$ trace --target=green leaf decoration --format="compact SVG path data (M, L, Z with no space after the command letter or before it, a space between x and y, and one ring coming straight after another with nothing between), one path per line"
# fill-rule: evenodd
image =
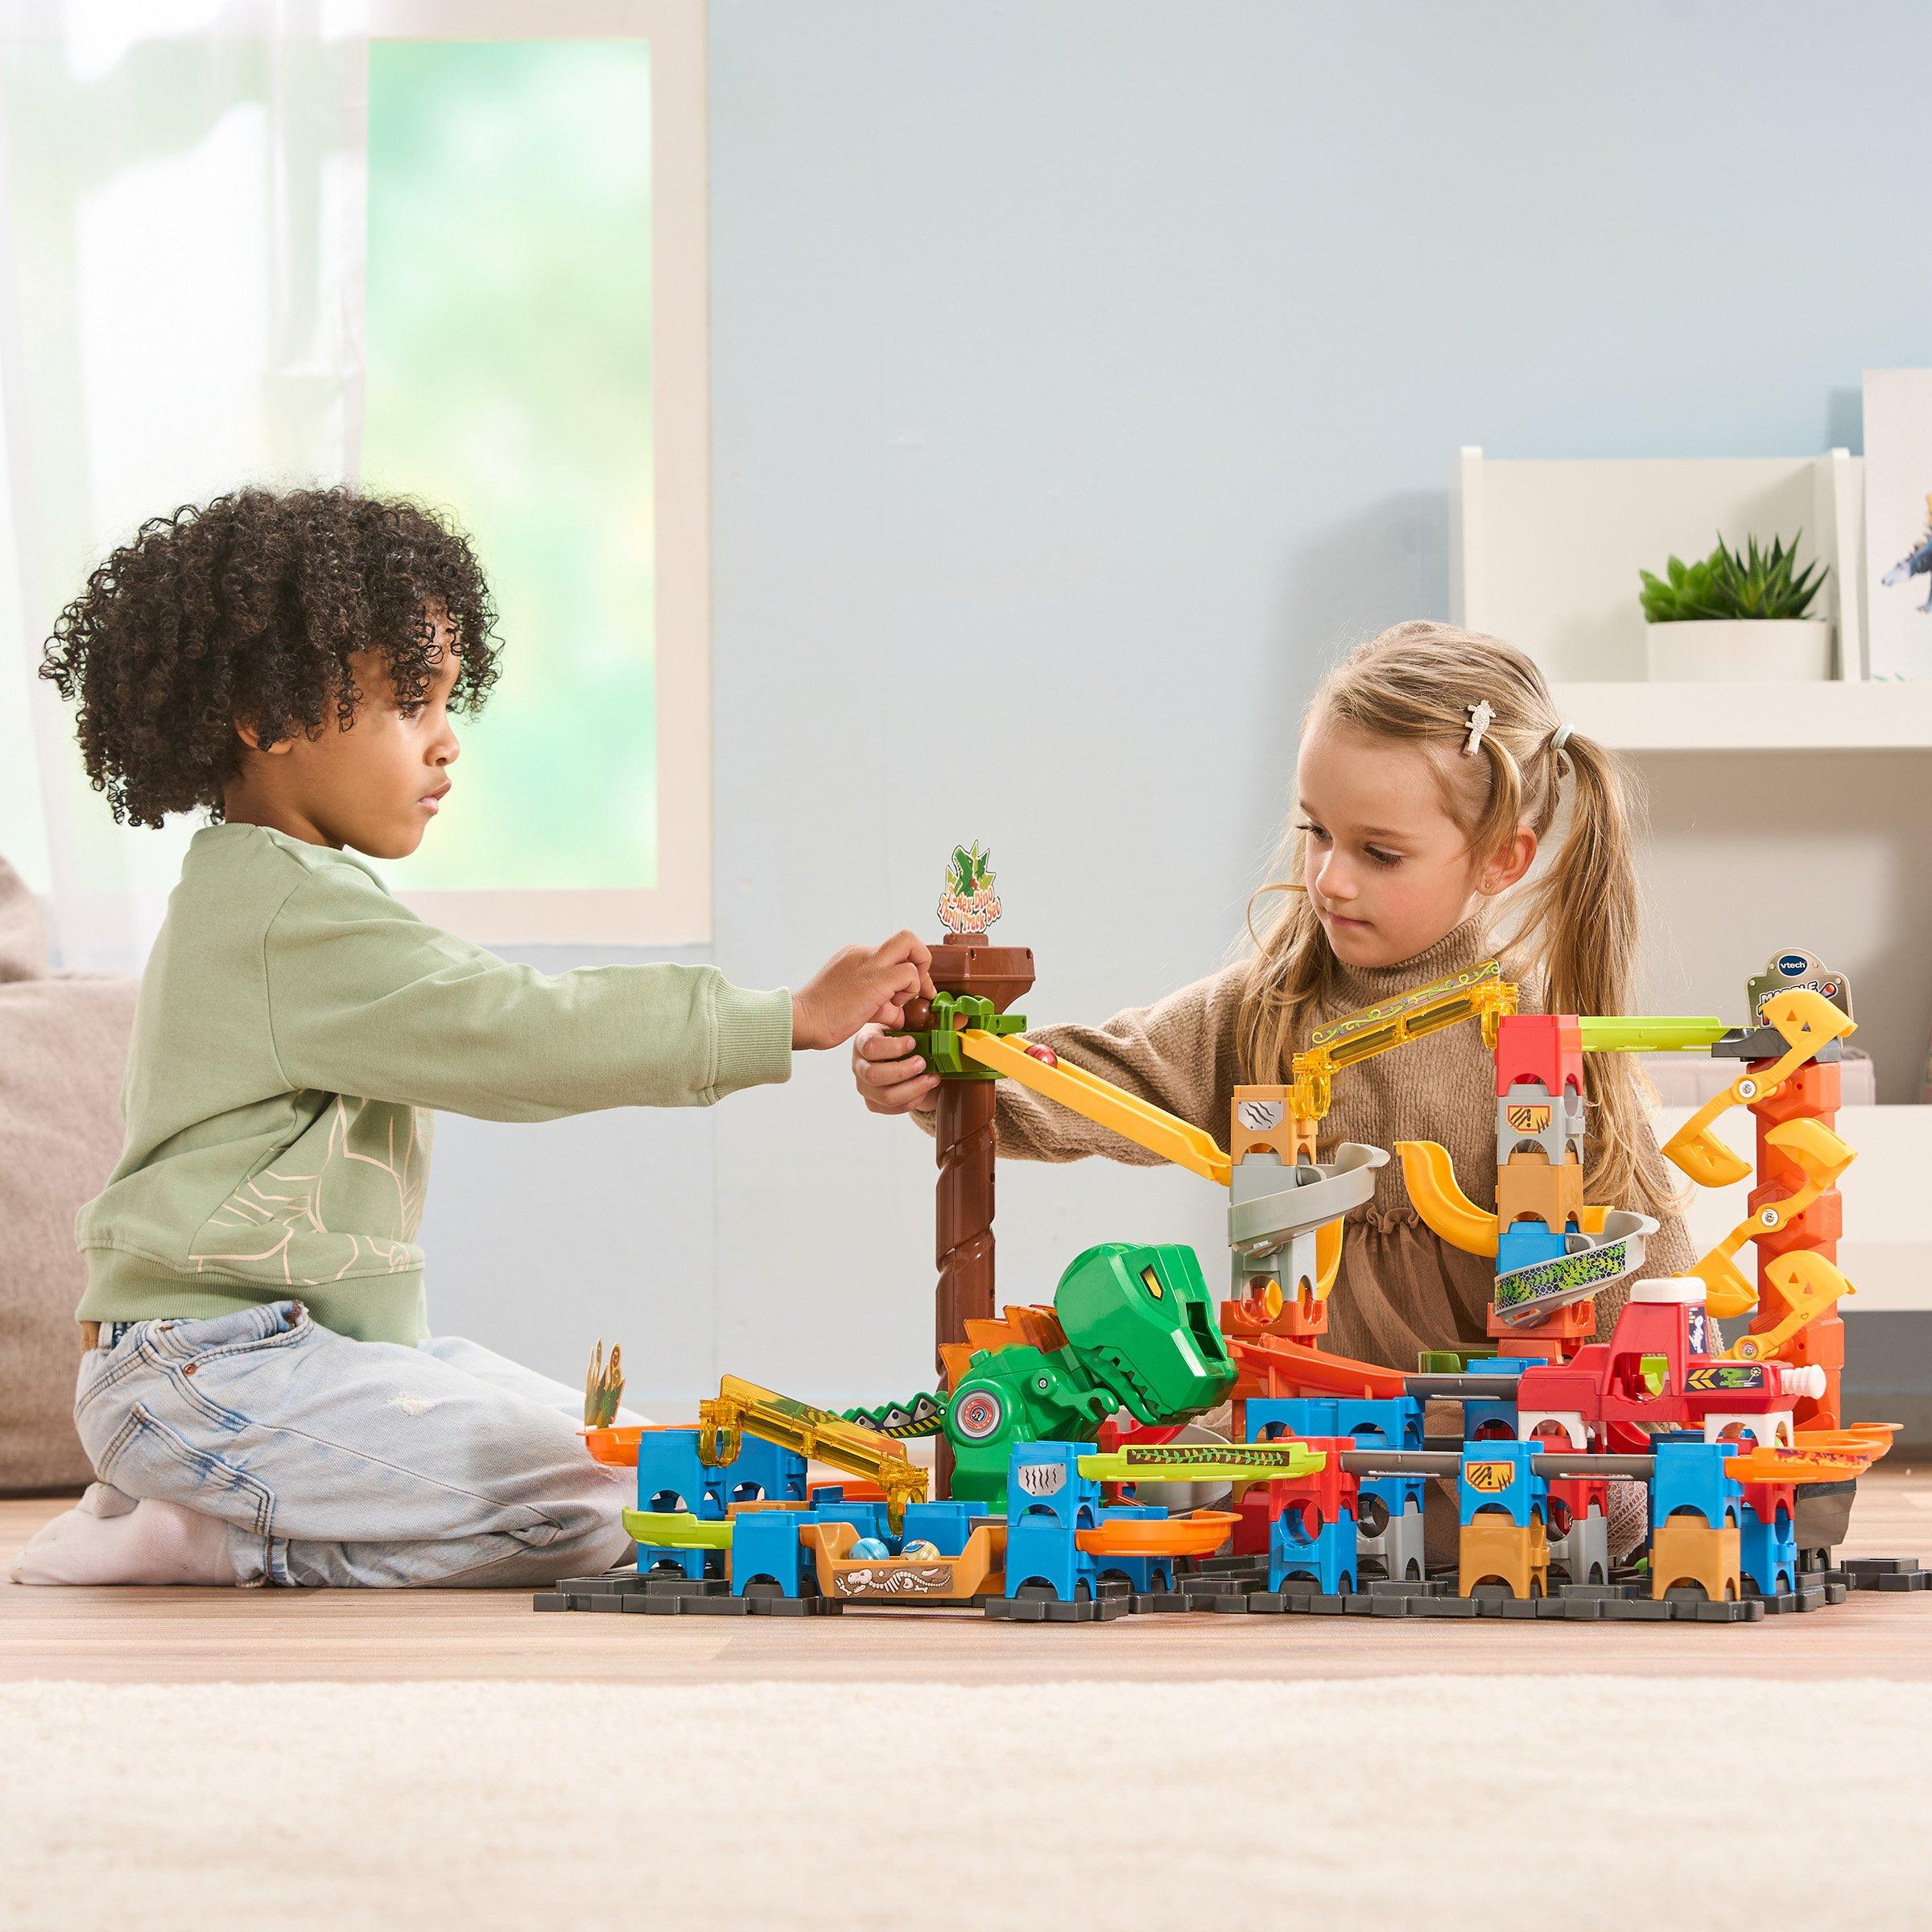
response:
M995 877L989 867L989 853L982 853L976 840L970 849L956 845L948 867L947 890L959 898L968 898L992 886Z
M586 1426L608 1426L613 1424L625 1387L620 1347L613 1343L606 1360L601 1338L594 1348L586 1378L584 1418Z

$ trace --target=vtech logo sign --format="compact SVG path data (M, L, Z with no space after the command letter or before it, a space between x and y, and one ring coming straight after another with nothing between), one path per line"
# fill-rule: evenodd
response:
M1806 972L1811 964L1807 956L1801 953L1787 953L1779 956L1776 963L1777 972L1786 976L1796 976Z

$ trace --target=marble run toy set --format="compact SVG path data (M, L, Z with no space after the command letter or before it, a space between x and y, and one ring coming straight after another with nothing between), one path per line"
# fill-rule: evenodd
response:
M619 1425L613 1363L593 1362L584 1435L592 1455L637 1471L634 1569L559 1582L535 1607L673 1614L808 1616L865 1606L970 1608L1016 1621L1084 1622L1162 1612L1744 1622L1843 1601L1849 1589L1923 1590L1932 1574L1902 1558L1835 1562L1859 1476L1890 1447L1892 1426L1843 1424L1839 1177L1854 1154L1835 1130L1842 1043L1854 1026L1845 979L1803 952L1778 954L1748 986L1747 1020L1526 1014L1493 960L1317 1028L1283 1084L1236 1089L1225 1154L1212 1137L1030 1042L1012 1005L1033 983L1030 951L989 943L994 878L978 848L956 852L939 911L949 935L934 949L935 999L906 1014L920 1054L937 1073L938 1389L838 1414L729 1376L690 1426ZM1443 1027L1478 1025L1495 1060L1496 1208L1472 1203L1436 1142L1398 1143L1402 1175L1420 1218L1444 1241L1495 1261L1487 1354L1430 1352L1411 1373L1338 1356L1323 1346L1348 1212L1369 1202L1389 1152L1356 1142L1319 1148L1335 1078ZM1083 1253L1062 1274L1051 1306L994 1307L993 1104L999 1079L1012 1079L1227 1190L1231 1288L1217 1307L1192 1249L1109 1242ZM1587 1054L1701 1051L1739 1070L1662 1150L1696 1186L1755 1181L1745 1217L1683 1278L1637 1280L1607 1336L1597 1337L1595 1296L1641 1269L1651 1218L1583 1199ZM1632 1553L1611 1548L1611 1485L1640 1485L1645 1535ZM1756 1121L1755 1163L1717 1137L1716 1123L1739 1107ZM1425 1499L1435 1484L1455 1500L1431 1539ZM931 1473L906 1448L919 1438L935 1439ZM1232 1440L1199 1423L1228 1404ZM1728 1347L1716 1324L1750 1318Z

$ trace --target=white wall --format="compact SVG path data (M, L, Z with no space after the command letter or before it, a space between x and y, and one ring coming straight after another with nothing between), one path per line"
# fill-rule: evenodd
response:
M1860 1028L1854 1045L1872 1055L1881 1101L1916 1102L1921 1096L1932 1028L1932 889L1921 829L1932 824L1932 755L1893 751L1801 754L1645 754L1636 762L1648 793L1651 832L1645 886L1652 915L1646 936L1646 1011L1740 1013L1745 979L1780 948L1806 947L1849 976Z
M962 837L989 844L1009 911L1000 935L1037 949L1036 1018L1102 1015L1210 969L1221 956L1289 792L1294 717L1331 648L1402 617L1447 613L1445 473L1462 443L1501 456L1794 454L1859 441L1860 369L1925 360L1932 302L1922 249L1924 110L1912 5L1637 5L1601 10L1412 0L1367 9L1100 0L946 7L717 0L711 32L717 960L747 984L799 976L844 939L930 917L943 855ZM625 1341L638 1390L688 1400L724 1364L821 1399L907 1392L927 1374L931 1334L930 1146L910 1129L863 1114L833 1060L703 1118L629 1115L527 1131L446 1122L427 1226L440 1319L573 1377L597 1330ZM1001 1174L1002 1284L1036 1299L1084 1241L1125 1233L1217 1241L1212 1192L1186 1176L1088 1166ZM1732 906L1693 932L1680 922L1656 985L1662 1005L1729 1004L1788 921ZM1772 818L1746 810L1669 832L1658 872L1719 865L1732 842L1781 836ZM1918 764L1864 766L1919 808Z

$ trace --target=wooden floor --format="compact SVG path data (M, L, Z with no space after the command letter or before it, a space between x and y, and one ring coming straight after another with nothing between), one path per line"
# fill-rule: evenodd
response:
M1016 1626L960 1612L856 1612L800 1622L535 1613L527 1593L31 1589L0 1583L0 1678L156 1682L232 1680L552 1679L667 1683L902 1679L963 1682L1583 1672L1649 1676L1743 1675L1786 1682L1840 1677L1932 1680L1932 1594L1855 1594L1841 1607L1743 1626L1571 1624L1187 1616L1129 1619L1104 1626ZM1843 1554L1932 1555L1932 1466L1880 1470L1864 1482ZM22 1543L64 1503L0 1501L0 1576Z

